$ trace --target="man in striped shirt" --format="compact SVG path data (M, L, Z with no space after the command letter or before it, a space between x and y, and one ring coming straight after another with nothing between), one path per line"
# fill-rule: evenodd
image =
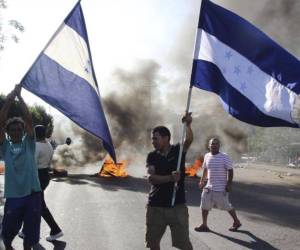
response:
M233 177L233 171L232 162L228 155L223 153L219 151L220 147L220 141L216 138L212 138L209 142L209 148L210 152L205 155L203 163L203 167L204 169L202 177L199 184L200 188L203 189L201 199L202 218L203 222L200 226L195 228L196 231L201 232L205 232L209 231L207 224L207 219L210 208L216 208L228 211L234 221L232 227L228 230L235 231L242 225L237 217L235 210L229 201L228 194L231 190L232 183Z

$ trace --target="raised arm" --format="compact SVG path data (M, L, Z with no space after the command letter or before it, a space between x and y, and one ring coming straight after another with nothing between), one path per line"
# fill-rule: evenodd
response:
M20 107L24 116L25 126L25 130L28 136L32 137L34 136L34 132L32 116L28 108L21 95L21 86L22 85L18 84L15 89L17 97L19 101L20 105Z
M8 112L12 104L13 103L16 96L16 93L15 88L14 90L10 92L7 96L3 105L0 111L0 144L4 144L3 143L5 139L5 126L7 119Z
M191 113L186 113L184 117L182 119L183 124L185 121L186 125L186 133L184 142L183 147L183 151L186 152L187 152L188 149L193 141L193 132L191 127L192 119Z

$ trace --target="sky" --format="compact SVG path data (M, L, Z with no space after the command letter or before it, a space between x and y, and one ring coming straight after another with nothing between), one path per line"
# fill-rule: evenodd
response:
M143 112L141 102L155 103L157 110L163 107L168 109L170 113L182 114L185 110L192 63L195 36L199 15L201 0L82 0L81 2L86 23L94 66L101 96L104 100L104 111L109 110L107 99L117 95L116 101L126 101L123 106L127 108L135 105L130 113ZM8 8L4 10L0 9L0 21L4 24L11 19L17 19L25 28L25 32L18 35L20 39L18 44L7 40L5 49L0 55L0 93L7 94L21 80L54 33L75 4L77 0L7 0ZM300 54L299 43L300 0L213 0L218 4L237 13L257 26L299 58ZM222 115L215 120L207 120L208 124L198 133L207 132L212 127L212 123L220 123L220 119L228 121L227 116L220 108L220 102L214 94L194 89L192 97L191 106L194 116L208 115L209 119L217 113ZM47 105L43 101L24 90L24 100L30 104L37 103L46 106L52 115L59 117L59 113ZM131 99L138 95L139 88L146 88L154 85L150 101L142 98L135 102ZM113 112L106 112L107 123L112 124ZM161 114L156 119L163 121L165 109L161 109ZM10 34L9 25L4 25L4 32ZM142 116L140 127L144 126L146 117ZM121 132L125 134L120 128L113 130ZM199 120L197 126L202 126ZM131 100L133 104L127 106ZM123 95L128 95L127 100ZM240 126L240 122L235 123Z
M201 0L85 0L81 0L87 27L94 65L101 95L105 96L109 92L118 90L118 83L113 83L113 76L116 69L133 70L144 60L152 60L158 63L160 67L161 81L159 89L163 93L170 85L162 83L164 78L171 80L176 78L182 81L178 88L183 89L189 84L195 33L197 25ZM13 19L20 21L25 28L25 32L19 35L20 40L18 45L11 41L7 42L5 50L0 55L0 66L1 84L0 92L6 94L20 81L51 37L77 1L73 0L7 0L8 9L0 9L0 20L4 23L8 20ZM252 1L244 0L216 0L214 2L234 11L272 34L288 49L295 49L289 43L276 32L278 25L273 22L275 17L283 24L287 24L280 14L283 0L273 0L273 6L278 6L278 16L275 8L269 17L264 17L263 11L270 0L256 0ZM32 95L25 93L26 100L30 103L44 103ZM182 102L180 106L186 102L186 93L182 93ZM286 0L291 3L296 1ZM4 25L4 30L9 27ZM293 20L293 16L288 18ZM11 33L8 29L7 34Z
M152 0L116 0L112 1L106 0L81 0L82 6L86 22L96 74L101 92L105 93L111 86L107 81L115 68L129 68L140 59L155 59L164 63L174 43L174 39L188 16L192 15L196 17L200 7L196 0L188 4L182 0L166 0L162 1ZM1 11L2 20L16 19L22 23L25 28L25 32L19 35L20 40L18 44L8 42L0 60L1 92L6 94L13 88L14 84L19 82L30 67L47 42L77 1L71 0L45 0L41 1L27 0L9 0L7 9ZM195 31L197 18L194 19L194 26L190 28Z

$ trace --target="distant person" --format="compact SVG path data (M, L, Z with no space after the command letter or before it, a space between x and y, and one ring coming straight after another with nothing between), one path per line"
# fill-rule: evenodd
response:
M191 127L192 119L191 114L186 114L181 121L186 122L187 128L186 135L183 147L183 153L179 173L177 170L177 165L180 148L180 144L174 145L170 144L171 135L169 129L163 126L158 126L152 130L152 143L155 150L148 154L146 164L149 176L148 179L151 185L151 189L149 194L146 215L146 235L145 237L146 247L152 250L159 250L161 239L168 225L170 227L172 238L172 245L177 248L184 250L189 250L193 249L192 245L189 238L189 218L188 209L186 205L184 184L185 176L185 156L187 151L193 140L193 133ZM176 194L175 204L172 208L172 199L174 183L178 181L178 188Z
M35 127L36 141L37 139L36 146L36 151L35 156L36 162L38 169L38 173L41 186L42 190L42 217L50 227L50 235L46 237L46 241L53 241L63 236L63 232L56 222L48 208L45 201L44 195L44 191L47 187L49 185L50 179L49 171L54 151L52 146L46 139L46 127L42 125L37 125ZM18 234L22 238L26 235L23 231Z
M29 250L39 242L40 232L41 210L41 189L38 177L38 172L35 160L35 141L34 132L31 114L21 96L21 86L17 84L13 91L7 96L3 105L0 111L0 149L3 155L5 166L5 177L4 196L6 199L4 210L4 215L2 223L2 237L6 250L13 250L12 245L12 241L18 233L22 225L24 225L24 232L26 236L23 241L23 246L24 250ZM25 122L19 117L15 117L7 119L8 112L16 97L18 98Z
M229 201L229 193L232 188L233 173L233 169L232 162L228 155L219 151L220 147L220 141L216 138L212 138L209 142L209 148L210 152L205 155L203 165L203 174L200 181L199 186L202 190L201 203L200 207L202 210L202 224L194 229L199 232L206 232L211 231L207 225L207 221L209 210L216 208L228 211L233 219L233 225L228 229L235 232L241 225L241 224L236 214L235 210Z

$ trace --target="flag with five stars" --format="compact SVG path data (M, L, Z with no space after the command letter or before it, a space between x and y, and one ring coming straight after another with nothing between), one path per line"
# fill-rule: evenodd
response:
M215 4L208 0L202 0L194 57L191 81L191 85L205 90L213 92L220 96L223 105L226 111L239 120L255 125L266 127L284 126L291 127L299 127L300 121L300 64L299 60L289 53L256 27L241 17Z
M93 67L87 32L81 6L79 1L50 40L45 48L38 57L32 66L21 81L23 87L38 96L46 102L61 112L78 125L92 134L102 139L104 147L109 153L114 160L116 160L115 152L109 130L100 100L100 96L96 79Z

